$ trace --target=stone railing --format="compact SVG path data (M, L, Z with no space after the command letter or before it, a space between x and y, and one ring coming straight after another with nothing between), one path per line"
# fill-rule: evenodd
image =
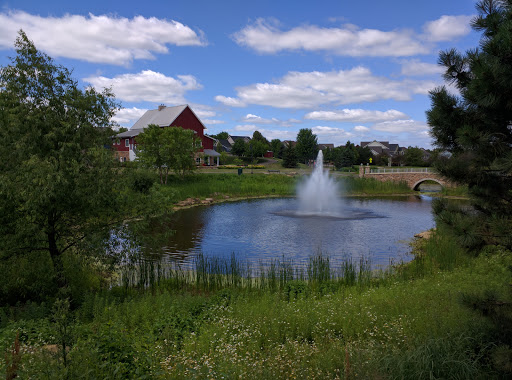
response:
M422 168L370 168L370 173L374 174L395 173L436 173L436 171L432 168L424 167L420 167Z

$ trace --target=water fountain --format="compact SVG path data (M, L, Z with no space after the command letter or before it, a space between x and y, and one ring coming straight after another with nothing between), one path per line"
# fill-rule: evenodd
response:
M288 217L305 218L343 219L346 220L376 218L383 217L368 210L349 207L345 207L341 193L340 184L329 175L329 171L323 168L323 152L319 151L312 174L304 181L298 185L297 190L298 206L296 210L282 210L273 213L275 214Z
M341 209L341 203L338 184L329 176L329 172L323 168L323 153L320 149L318 153L314 169L310 177L298 187L297 194L299 202L298 215L311 216L339 216Z

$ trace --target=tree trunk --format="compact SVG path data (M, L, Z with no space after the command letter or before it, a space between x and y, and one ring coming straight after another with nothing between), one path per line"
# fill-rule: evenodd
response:
M56 239L56 235L54 231L52 231L47 233L47 237L48 241L49 251L53 264L57 284L59 288L64 288L68 285L64 274L64 267L61 252L59 251Z

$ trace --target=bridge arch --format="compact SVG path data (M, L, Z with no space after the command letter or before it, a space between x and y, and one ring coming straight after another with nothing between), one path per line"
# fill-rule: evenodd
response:
M439 180L435 178L430 177L428 178L424 178L417 181L411 186L412 190L418 190L418 186L422 183L426 181L431 181L435 182L444 188L446 185L446 184Z

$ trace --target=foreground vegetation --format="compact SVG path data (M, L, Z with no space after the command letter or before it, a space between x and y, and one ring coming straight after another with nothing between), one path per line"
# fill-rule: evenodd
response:
M510 252L497 248L488 248L475 258L457 246L450 237L438 232L432 239L419 244L416 260L411 264L398 265L384 272L373 272L358 263L351 263L335 268L327 257L312 257L308 265L302 269L278 262L262 270L257 279L246 275L258 272L260 268L248 268L234 258L222 262L201 257L196 260L194 271L174 269L165 271L149 265L133 267L132 278L137 278L138 286L120 286L88 294L80 306L73 308L64 300L15 308L3 307L0 313L0 350L7 354L0 357L1 376L25 378L240 378L405 378L416 379L439 378L504 378L510 371L509 351L505 339L510 333L508 306L496 311L488 304L487 317L475 310L480 307L473 302L481 296L510 299L509 286L512 279Z

